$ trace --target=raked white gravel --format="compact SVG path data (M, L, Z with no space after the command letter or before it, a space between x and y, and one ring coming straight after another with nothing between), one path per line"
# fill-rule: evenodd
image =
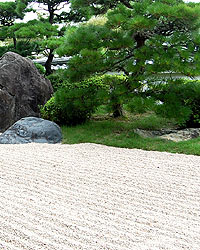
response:
M0 250L103 250L174 250L183 249L200 250L200 157L130 149L124 149L92 144L64 145L33 144L26 144L22 145L0 145Z

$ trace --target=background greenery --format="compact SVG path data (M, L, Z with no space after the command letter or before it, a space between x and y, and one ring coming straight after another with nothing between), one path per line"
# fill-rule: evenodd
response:
M127 121L127 119L117 119L109 118L105 119L105 116L99 119L96 118L84 124L75 126L62 126L63 138L63 143L71 144L84 143L95 143L102 144L115 147L134 148L146 150L151 150L156 151L187 154L200 155L200 138L192 139L188 141L176 142L154 138L144 138L134 133L133 128L149 129L153 129L170 128L175 127L172 121L158 117L154 114L147 114L140 116L134 116L131 120Z
M200 82L192 79L200 73L200 3L186 3L181 0L144 0L140 1L118 0L26 0L18 0L14 2L0 2L0 56L9 51L14 51L26 57L33 58L39 56L46 56L45 67L35 64L40 73L48 77L54 87L54 96L40 109L42 117L56 122L63 127L64 143L93 142L116 146L175 152L193 153L198 154L198 139L187 142L177 143L155 139L143 139L133 133L133 128L158 129L165 127L171 128L200 127ZM68 56L69 60L64 70L53 71L52 62L55 56ZM27 22L24 21L24 16L31 11L37 12L32 3L40 4L46 14L38 13L38 18ZM190 78L189 80L168 78L164 78L159 75L164 72L173 73L179 73ZM68 5L67 11L63 6Z

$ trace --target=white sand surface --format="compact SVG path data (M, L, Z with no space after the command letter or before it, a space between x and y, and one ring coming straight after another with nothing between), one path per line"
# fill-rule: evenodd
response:
M67 145L31 144L22 145L0 145L0 250L80 250L84 249L95 250L138 250L183 249L200 250L200 157L148 151L116 148L92 144Z

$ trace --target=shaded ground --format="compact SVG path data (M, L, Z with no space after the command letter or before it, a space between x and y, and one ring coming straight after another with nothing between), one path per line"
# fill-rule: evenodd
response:
M62 145L33 144L24 145L0 145L0 249L7 250L40 250L78 250L83 249L130 250L190 249L195 250L199 249L200 241L200 157L131 149L124 149L92 144Z

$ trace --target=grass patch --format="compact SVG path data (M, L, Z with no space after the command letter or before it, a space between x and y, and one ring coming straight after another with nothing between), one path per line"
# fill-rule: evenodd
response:
M180 142L176 142L158 139L159 138L143 138L133 132L134 128L149 129L154 130L164 128L174 128L174 124L170 121L165 119L161 119L153 114L148 114L141 116L136 116L127 118L113 119L108 116L105 120L105 114L101 115L103 116L95 117L90 121L84 124L73 127L62 127L63 137L63 143L66 144L91 143L103 144L104 145L125 148L135 148L139 149L166 152L200 155L200 139L198 138L187 141Z

